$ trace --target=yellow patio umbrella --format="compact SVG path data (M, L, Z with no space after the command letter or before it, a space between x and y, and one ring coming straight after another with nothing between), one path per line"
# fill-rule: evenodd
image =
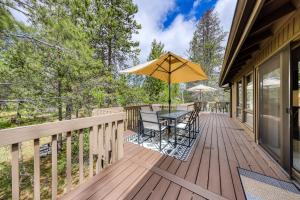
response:
M202 80L207 80L207 76L199 64L194 63L183 58L170 52L166 52L168 53L163 54L157 59L138 65L137 66L120 71L120 73L129 73L134 74L145 75L153 77L159 79L168 83L169 89L169 111L170 113L171 101L171 83L181 83L197 81Z

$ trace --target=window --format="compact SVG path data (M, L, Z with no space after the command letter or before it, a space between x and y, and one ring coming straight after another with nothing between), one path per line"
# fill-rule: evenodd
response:
M254 97L253 90L254 92L253 81L253 74L251 74L246 77L246 98L245 115L245 120L246 124L253 128L253 113Z
M243 92L242 81L239 81L237 85L237 117L241 119L242 121L242 117L243 101Z

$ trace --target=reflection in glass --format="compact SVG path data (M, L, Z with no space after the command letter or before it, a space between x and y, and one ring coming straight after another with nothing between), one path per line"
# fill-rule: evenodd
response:
M247 124L251 127L253 127L253 106L254 102L253 91L253 75L251 74L246 77L246 112L247 112L245 116L245 120Z
M293 72L294 72L292 76L293 83L292 87L293 93L293 141L293 167L300 172L300 123L300 111L299 113L300 107L300 55L295 55L295 59L298 58L295 63L292 63L297 66L293 68ZM300 49L298 52L300 53Z
M260 85L261 98L260 107L261 105L260 112L260 124L261 142L270 150L279 157L281 157L281 150L282 146L280 130L281 121L280 114L281 106L280 102L281 90L281 81L280 62L280 58L278 54L262 66L261 70Z
M243 100L243 94L242 85L242 81L240 81L238 82L237 91L238 89L237 94L237 117L241 119L242 118L242 114Z

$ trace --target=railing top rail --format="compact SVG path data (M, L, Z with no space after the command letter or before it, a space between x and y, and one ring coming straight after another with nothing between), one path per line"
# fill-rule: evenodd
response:
M75 119L62 121L52 122L40 124L6 129L0 130L0 147L6 145L14 144L43 137L45 137L65 132L78 130L91 127L97 125L103 124L115 121L125 120L126 116L126 112L116 113L107 115L99 116L88 117Z
M148 106L152 104L143 104L141 105L135 105L125 106L124 109L128 109L137 108L145 106Z

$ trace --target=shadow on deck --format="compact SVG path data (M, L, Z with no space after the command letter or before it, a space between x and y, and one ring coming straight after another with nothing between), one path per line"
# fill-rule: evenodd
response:
M200 118L201 135L199 136L194 148L187 161L181 161L131 143L125 143L124 148L125 154L124 158L106 169L82 185L63 197L63 199L136 199L140 200L145 199L215 199L245 199L237 167L261 173L282 180L289 180L277 163L274 162L236 123L225 114L201 113Z

